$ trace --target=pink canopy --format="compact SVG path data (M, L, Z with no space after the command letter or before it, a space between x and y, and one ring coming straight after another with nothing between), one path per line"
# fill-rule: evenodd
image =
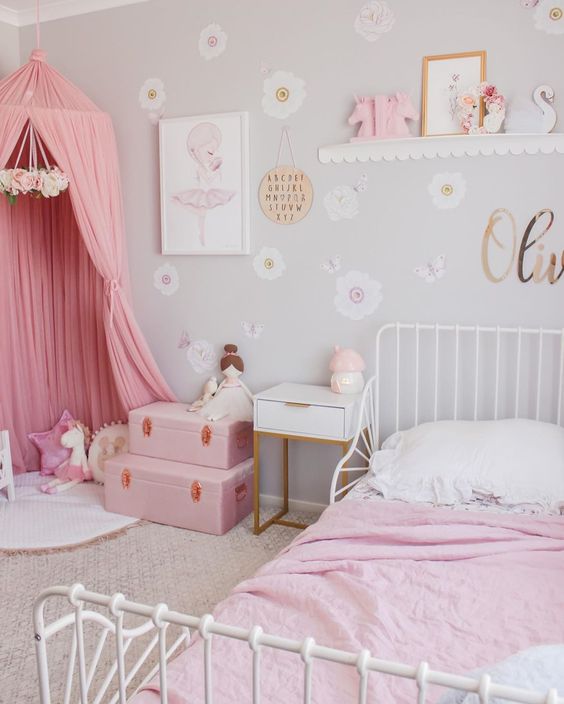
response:
M44 144L49 158L70 177L69 191L49 200L20 195L15 206L0 198L0 428L10 429L14 463L18 471L38 469L37 455L26 436L28 432L45 430L53 425L65 407L96 430L103 422L125 417L128 410L156 400L174 400L174 396L159 371L134 317L130 298L121 190L115 137L110 117L96 107L84 94L45 62L45 53L35 49L28 64L0 82L0 169L12 165L29 121Z

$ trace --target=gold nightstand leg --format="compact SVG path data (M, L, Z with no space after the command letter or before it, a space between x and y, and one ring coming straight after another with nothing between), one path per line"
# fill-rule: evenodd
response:
M261 532L260 527L260 435L258 432L254 432L254 534L257 535Z
M349 482L349 475L347 471L342 471L342 487L346 486ZM349 447L349 443L348 442L344 443L343 443L342 447L343 451L343 456L345 456L348 451ZM346 468L346 463L342 466Z
M286 514L289 510L289 442L288 438L284 438L283 441L283 495L284 499L283 508Z

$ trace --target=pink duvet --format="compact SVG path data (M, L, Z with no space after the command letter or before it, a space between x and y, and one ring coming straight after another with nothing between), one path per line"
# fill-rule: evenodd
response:
M247 628L258 623L266 632L298 639L311 635L321 644L353 651L368 648L375 656L415 664L425 658L433 668L462 673L500 660L520 649L540 643L564 643L564 518L458 511L392 502L345 501L328 508L317 523L305 531L273 561L264 566L254 577L242 583L214 610L216 620ZM213 687L215 704L237 704L251 701L251 652L247 644L214 637ZM269 704L299 702L303 689L303 670L299 656L263 649L262 701ZM191 647L168 666L169 704L200 704L203 700L202 642L195 638ZM313 702L343 704L356 701L358 677L354 669L315 661L314 670ZM415 683L371 673L368 699L386 704L413 704ZM136 704L158 703L157 683L133 699Z

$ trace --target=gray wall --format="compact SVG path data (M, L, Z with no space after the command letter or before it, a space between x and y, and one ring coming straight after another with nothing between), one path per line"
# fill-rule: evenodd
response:
M288 0L284 2L241 0L153 0L147 3L48 23L42 29L42 42L51 62L113 116L119 142L135 309L161 370L181 398L195 398L204 380L193 371L177 344L183 329L220 347L226 342L238 343L246 364L245 382L255 391L284 380L327 384L327 365L333 343L355 347L372 360L375 333L382 323L395 320L448 321L563 326L563 286L520 284L514 273L500 286L487 282L480 265L480 238L492 210L507 207L516 217L520 236L530 218L541 208L553 208L557 220L545 248L560 253L564 247L563 202L564 162L562 156L486 157L378 164L322 165L317 161L317 146L348 140L352 130L346 125L352 93L371 94L405 90L420 102L421 60L424 55L481 49L488 50L488 77L509 97L527 97L540 82L554 85L557 109L564 110L564 37L548 35L534 28L532 11L521 8L518 0L432 1L390 0L397 17L395 28L373 45L356 34L352 26L362 0ZM251 119L251 244L253 253L265 245L280 248L288 265L284 277L271 282L257 279L250 257L161 257L160 253L158 134L138 105L138 89L147 77L159 77L166 83L168 117L248 109ZM268 221L259 210L255 195L263 173L275 164L281 125L290 125L298 162L314 183L315 201L308 218L285 229ZM320 270L321 261L337 252L343 256L343 270L360 269L382 282L384 301L374 315L355 323L334 310L335 278ZM291 70L306 81L308 94L301 110L283 122L263 114L261 61L274 69ZM331 449L300 445L291 450L295 468L292 484L294 497L307 501L325 502L335 454ZM362 173L368 174L368 190L360 196L361 212L356 219L330 222L323 205L324 194L338 184L355 184ZM460 170L467 182L467 195L456 210L436 210L426 189L435 173ZM220 23L229 35L227 52L213 61L201 60L197 47L200 30L212 20ZM179 270L182 283L177 294L166 298L153 288L152 272L166 260ZM447 277L429 286L412 273L414 267L441 253L447 254ZM265 492L278 492L275 443L269 443ZM260 321L267 327L259 341L243 337L240 321ZM33 46L33 29L21 30L23 61Z
M16 27L0 22L0 77L4 77L18 67L20 58L19 51L19 31Z

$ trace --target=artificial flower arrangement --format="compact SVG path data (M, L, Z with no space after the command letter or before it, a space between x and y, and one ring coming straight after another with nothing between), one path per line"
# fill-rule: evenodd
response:
M505 97L497 90L496 86L483 81L480 85L458 94L456 113L465 134L477 134L498 133L505 117ZM479 126L473 123L476 113L479 109L481 100L483 100L487 113L483 121L483 126Z
M18 195L30 195L36 198L52 198L67 190L69 183L68 176L57 167L43 167L17 168L0 170L0 193L6 196L11 204L15 203Z

